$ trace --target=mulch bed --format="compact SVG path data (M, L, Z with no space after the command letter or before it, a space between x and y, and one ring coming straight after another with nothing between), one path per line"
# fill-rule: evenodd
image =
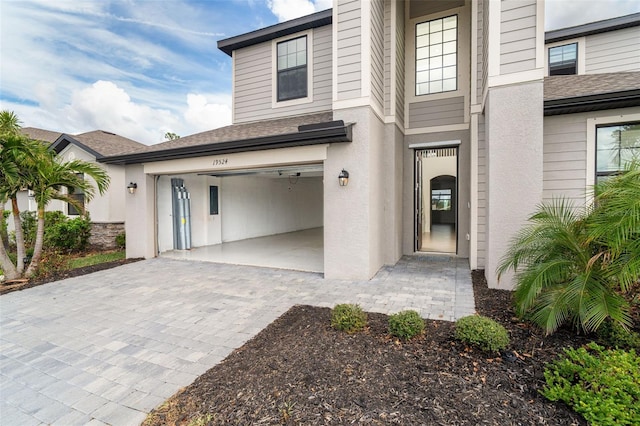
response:
M537 392L544 384L543 371L545 363L553 360L565 347L582 345L589 340L569 331L561 331L544 339L541 333L515 318L510 307L511 292L488 289L481 272L473 272L476 311L502 323L510 331L511 347L503 354L485 353L453 340L454 323L428 320L425 335L409 342L401 342L387 334L387 315L368 313L368 328L363 332L351 335L333 330L330 326L330 309L296 305L218 365L212 368L151 413L143 425L170 425L293 424L316 425L326 424L527 425L586 425L585 421L563 404L549 402Z
M33 287L68 278L84 275L103 270L109 269L129 263L140 261L143 258L130 258L97 264L55 273L43 277L32 279L26 282L12 284L10 283L0 284L0 295Z

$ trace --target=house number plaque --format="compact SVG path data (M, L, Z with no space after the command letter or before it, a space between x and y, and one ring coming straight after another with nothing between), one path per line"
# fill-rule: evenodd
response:
M224 158L220 159L214 159L213 162L213 166L216 166L227 165L228 162L228 158Z

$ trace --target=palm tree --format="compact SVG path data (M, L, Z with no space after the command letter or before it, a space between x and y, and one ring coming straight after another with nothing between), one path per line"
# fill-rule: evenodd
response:
M631 326L630 308L623 295L640 277L640 166L636 163L630 165L625 172L596 187L594 206L583 210L577 209L562 199L540 206L527 225L514 238L498 269L498 278L509 269L515 270L516 286L514 296L516 311L520 316L527 315L549 335L564 323L572 323L576 328L586 332L595 331L607 317L625 327Z
M4 135L7 134L19 134L21 127L21 122L16 114L13 111L3 110L0 113L0 134Z
M84 206L71 196L75 188L84 191L86 201L90 201L95 193L94 186L89 180L85 180L83 176L89 176L95 183L100 194L104 194L108 187L110 179L106 172L98 165L79 160L74 160L66 162L58 162L52 152L47 150L46 152L41 152L37 159L36 166L37 175L31 181L30 188L33 192L37 207L37 230L33 256L25 275L30 277L35 271L41 258L44 238L45 209L49 202L55 199L61 200L71 204L80 211L84 213Z

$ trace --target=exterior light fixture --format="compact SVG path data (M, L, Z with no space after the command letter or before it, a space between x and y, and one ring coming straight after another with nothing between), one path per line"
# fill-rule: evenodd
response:
M137 188L137 183L131 182L130 183L127 187L128 191L130 194L134 194L136 192Z
M349 178L349 172L344 169L342 169L342 170L338 177L340 187L341 186L347 186Z

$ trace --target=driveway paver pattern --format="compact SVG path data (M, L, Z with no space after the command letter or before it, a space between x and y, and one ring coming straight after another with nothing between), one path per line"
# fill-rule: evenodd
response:
M215 365L295 304L332 307L337 303L357 303L369 312L393 313L406 309L416 309L424 318L452 320L474 313L473 289L467 260L453 257L414 256L402 258L396 265L385 267L370 281L325 280L320 274L245 266L155 258L0 296L0 425L135 425L141 423L152 409Z

